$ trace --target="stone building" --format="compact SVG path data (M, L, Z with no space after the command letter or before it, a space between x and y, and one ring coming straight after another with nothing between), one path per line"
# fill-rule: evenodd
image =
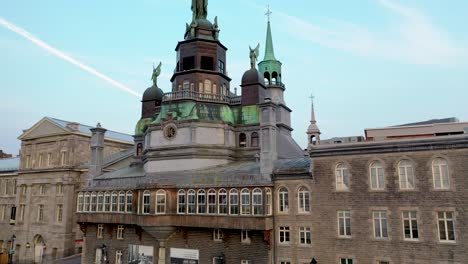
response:
M14 263L48 263L53 260L79 252L81 247L81 235L75 217L76 206L75 191L85 183L85 177L88 173L89 162L91 154L90 145L92 145L90 127L80 124L46 117L24 132L19 138L21 142L21 158L0 159L0 176L1 180L0 197L0 243L2 251L6 256L12 250ZM133 144L131 136L111 131L103 141L105 148L101 164L104 171L110 171L121 166L125 166L129 164Z

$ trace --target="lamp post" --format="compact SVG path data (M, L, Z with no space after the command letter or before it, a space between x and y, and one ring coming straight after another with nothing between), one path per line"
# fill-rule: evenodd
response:
M14 243L16 238L17 237L13 234L11 238L10 252L9 253L8 264L12 264L13 262L14 247Z

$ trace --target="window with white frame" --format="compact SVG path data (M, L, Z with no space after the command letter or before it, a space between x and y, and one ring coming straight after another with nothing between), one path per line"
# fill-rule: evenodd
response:
M103 238L104 225L102 224L98 224L97 229L97 230L96 234L97 238Z
M63 204L58 204L56 207L56 222L58 223L62 223L63 221Z
M104 211L106 212L110 212L111 206L111 196L110 192L105 192L104 203Z
M229 199L230 213L231 215L235 215L239 214L239 199L238 190L236 189L231 189L229 193Z
M281 259L280 264L291 264L291 262L286 260L282 260Z
M256 215L263 215L263 193L261 189L259 188L255 188L253 191L252 198L253 214Z
M143 193L143 202L142 213L145 214L149 214L150 212L150 191L146 190Z
M194 190L189 190L187 196L187 213L190 214L195 214L196 212L196 194Z
M46 193L46 186L44 184L40 184L42 185L39 185L39 194L41 195L45 195Z
M281 187L283 188L280 188L278 193L279 197L278 204L278 211L283 213L287 213L289 209L289 204L288 191L285 187Z
M52 155L53 154L49 153L47 155L47 167L51 167L52 159L52 157L51 159Z
M90 193L88 192L87 191L84 195L84 210L82 211L86 212L89 212L90 210Z
M92 192L91 195L90 211L91 212L95 212L97 208L97 194L94 192Z
M242 230L241 233L241 243L250 243L251 241L248 230Z
M340 258L340 264L353 264L353 259L349 258Z
M415 211L403 211L402 214L403 227L404 237L405 240L418 240L419 238L418 227L417 212Z
M305 186L304 188L303 186L299 188L298 193L298 203L299 213L309 213L310 211L310 195L309 191Z
M158 190L156 194L156 214L165 214L166 210L166 192L163 190Z
M266 188L265 193L265 201L266 215L271 215L272 213L272 193L270 188Z
M290 240L290 227L288 226L280 226L279 229L279 243L282 244L289 244Z
M177 210L178 214L184 214L186 211L186 200L185 191L183 190L179 190L178 192L177 201L178 205L178 209Z
M350 180L348 167L344 163L340 163L336 165L335 170L336 191L345 191L349 190L350 186Z
M214 189L210 189L208 192L207 196L208 204L208 214L215 214L216 212L216 191Z
M104 194L102 192L98 192L97 199L97 212L101 212L103 211L104 199Z
M102 264L102 248L96 248L96 251L94 264Z
M222 241L223 239L223 231L220 229L214 229L213 232L213 240L216 241Z
M375 161L371 163L370 168L370 186L372 190L384 190L385 188L385 181L384 170L382 162L378 161Z
M198 190L197 195L197 213L200 214L205 214L206 212L206 194L205 190Z
M385 211L373 211L373 219L374 233L374 237L380 239L384 238L388 238L388 227L387 212Z
M123 264L123 255L121 250L116 250L116 257L115 264Z
M118 225L116 238L119 240L122 240L124 237L124 226L122 225Z
M251 264L253 263L249 260L241 260L241 264Z
M21 184L21 193L22 195L26 195L27 193L27 185L23 184L22 186Z
M250 200L250 191L247 189L242 189L241 194L241 215L248 215L251 213Z
M299 230L299 243L302 245L310 245L311 243L311 228L309 227L300 227Z
M44 221L44 205L40 204L41 205L38 205L37 217L37 221L40 222Z
M413 190L415 187L415 181L413 163L409 160L403 160L398 163L399 184L401 190Z
M24 221L25 213L25 209L26 205L25 204L21 204L20 206L20 210L19 219L20 221Z
M339 211L337 212L338 220L338 235L341 237L350 237L351 235L351 224L350 211L348 210L342 210L344 211Z
M119 192L118 201L118 211L121 212L125 212L125 206L126 196L125 198L126 194L125 191L121 191Z
M441 158L433 159L432 166L433 179L434 185L434 189L450 189L450 183L448 165L447 160Z
M0 205L0 220L5 221L6 219L6 214L7 216L6 212L7 208L6 205Z
M14 179L12 181L12 194L15 195L17 194L17 181L18 180Z
M58 195L62 195L63 193L63 184L61 183L57 183L56 188L56 194Z
M83 212L83 208L84 206L83 201L84 203L84 197L82 192L80 192L78 193L77 202L77 212Z
M131 191L127 191L126 194L126 212L130 213L131 212L133 211L133 192Z
M445 242L451 242L455 241L455 231L454 216L454 212L447 211L445 212L437 212L438 223L439 239L440 241Z
M218 214L226 214L228 213L227 192L225 189L220 189L218 193Z
M111 193L111 211L113 212L117 212L118 210L118 193L115 191Z

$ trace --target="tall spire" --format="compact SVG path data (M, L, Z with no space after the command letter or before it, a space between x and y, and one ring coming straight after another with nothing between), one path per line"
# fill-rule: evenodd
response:
M311 118L310 123L312 124L316 124L317 122L315 117L314 104L314 98L316 98L312 95L310 96L311 102Z
M272 60L275 61L276 59L274 55L274 51L273 44L271 29L270 21L270 17L272 13L268 5L267 10L267 11L265 15L268 17L267 32L266 43L265 50L265 54L264 61Z
M314 145L319 144L320 140L320 136L321 132L317 125L314 108L314 97L312 94L310 98L311 100L311 117L310 124L308 128L307 133L308 137L309 145Z

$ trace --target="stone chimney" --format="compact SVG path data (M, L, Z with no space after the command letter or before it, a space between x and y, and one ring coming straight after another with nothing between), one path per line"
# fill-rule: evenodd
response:
M261 141L260 150L260 166L262 177L270 179L274 168L274 164L277 159L278 155L277 150L277 143L276 110L276 104L273 103L270 98L265 98L264 103L259 104L261 114L260 119L260 143Z
M90 129L92 133L91 144L91 157L89 165L89 171L90 179L101 174L102 170L104 155L104 135L107 130L101 127L100 123L98 123L95 128Z

